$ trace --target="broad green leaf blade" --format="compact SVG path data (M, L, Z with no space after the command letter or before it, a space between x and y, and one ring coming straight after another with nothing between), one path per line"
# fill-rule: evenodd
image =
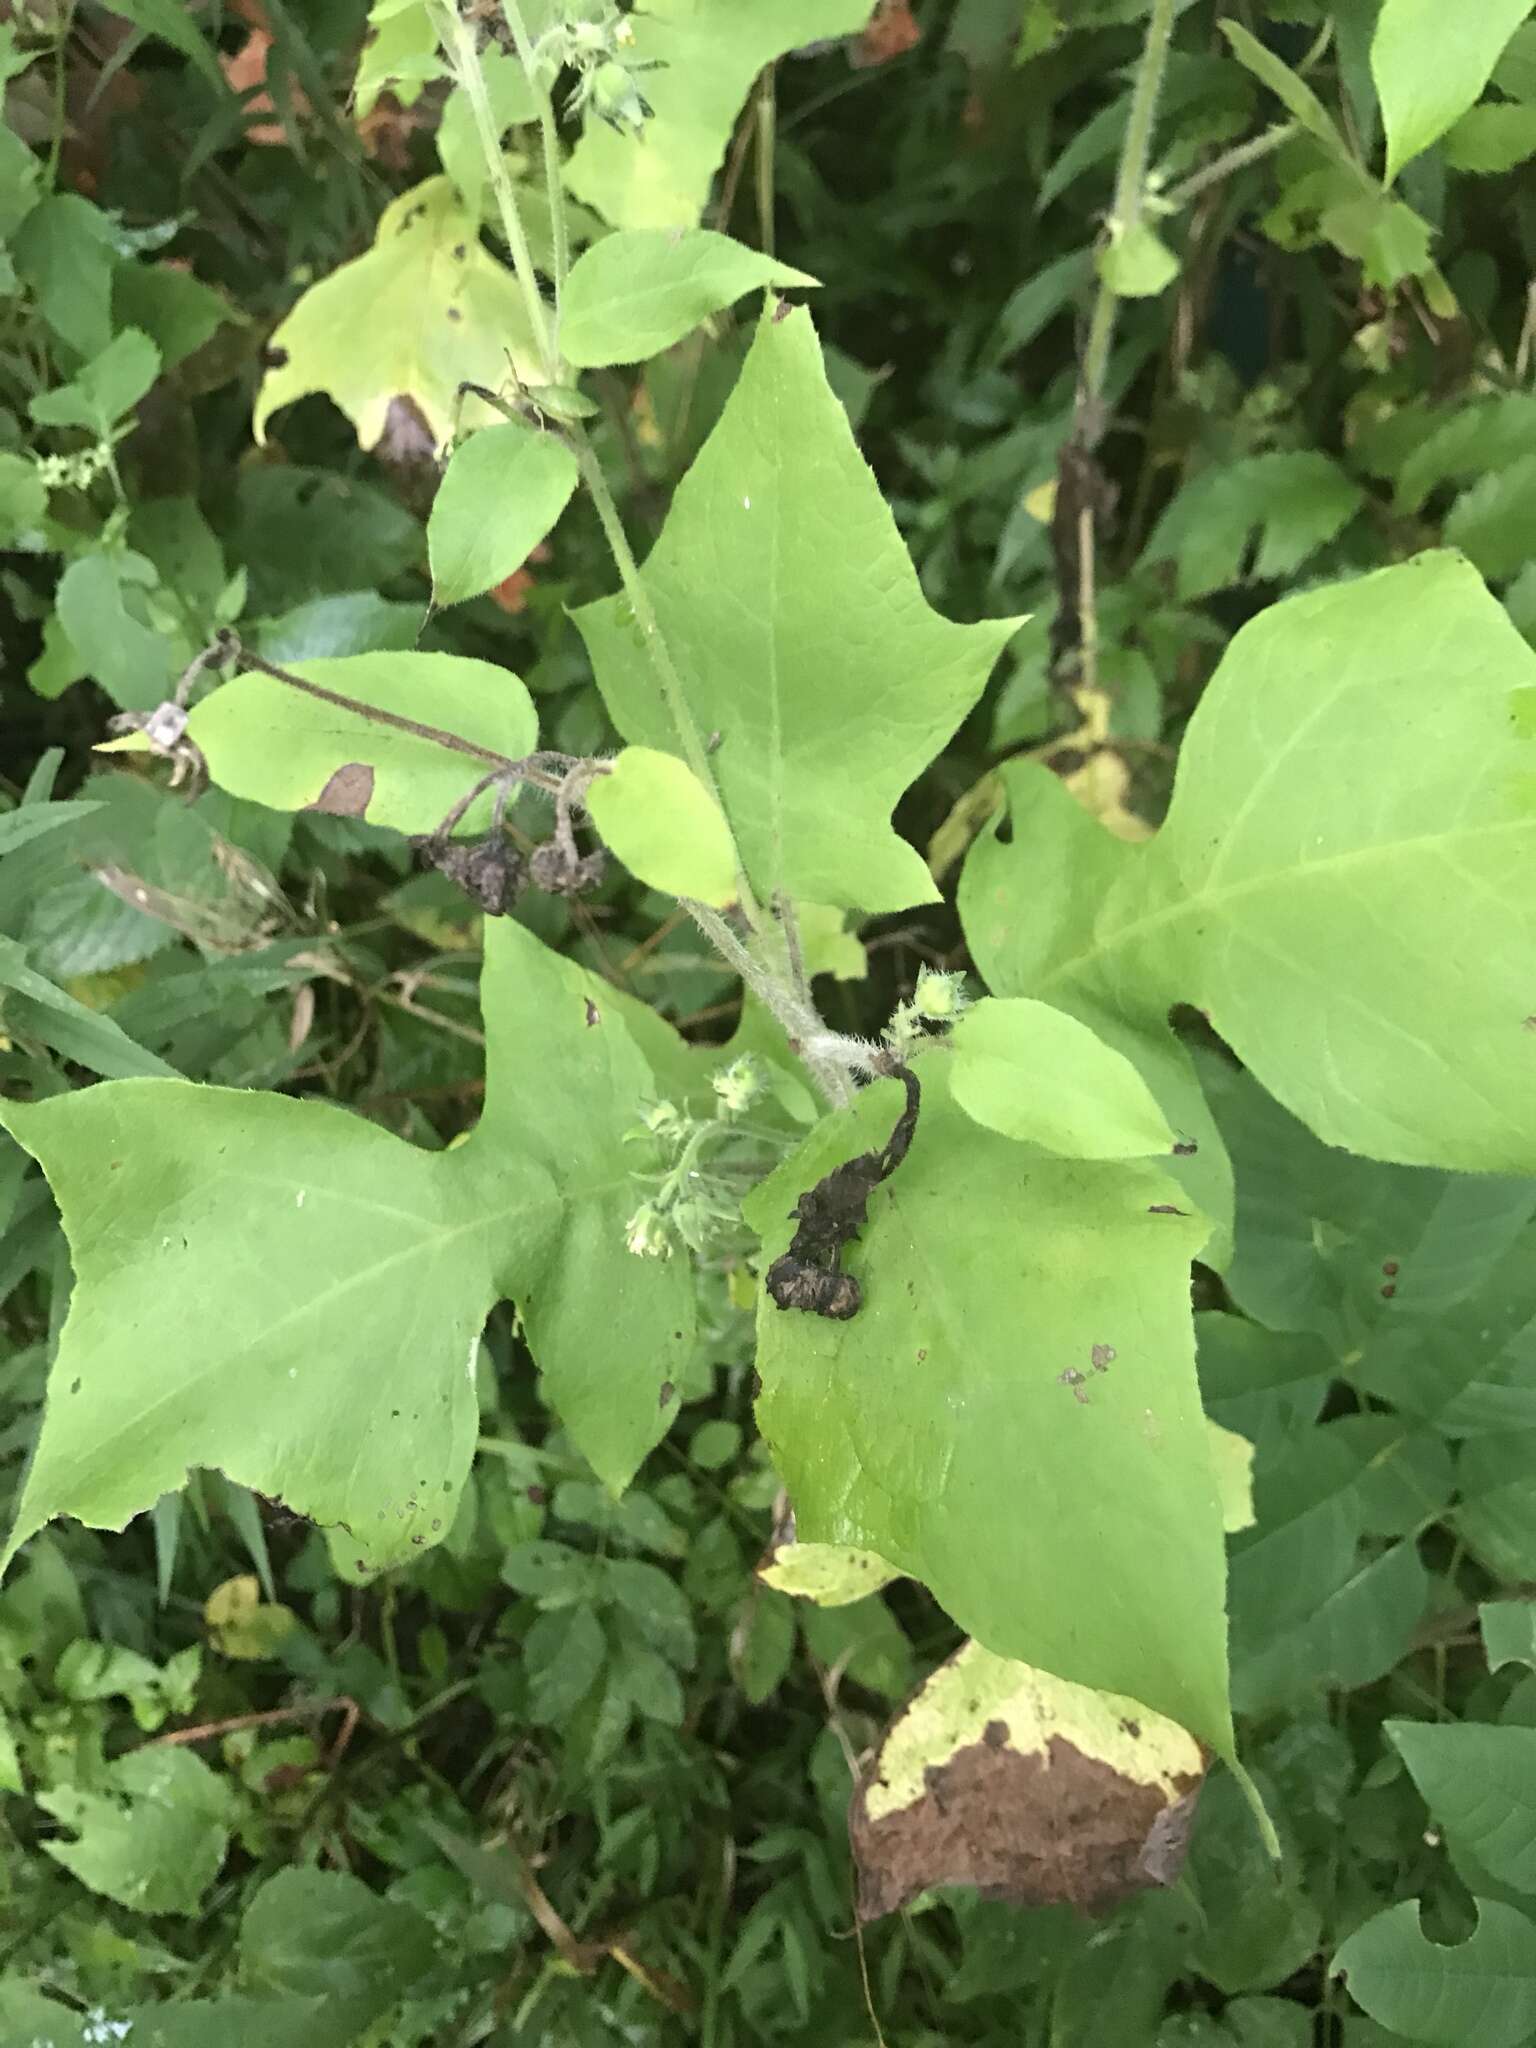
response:
M910 1155L875 1195L867 1227L844 1261L864 1287L863 1307L845 1323L759 1304L760 1419L806 1540L867 1548L928 1585L965 1630L993 1649L1074 1682L1135 1697L1229 1756L1233 1745L1226 1701L1222 1515L1193 1370L1187 1270L1204 1225L1168 1205L1179 1192L1159 1171L1140 1165L1021 1159L1014 1143L976 1128L951 1101L942 1059L923 1062L923 1103ZM879 1082L849 1111L829 1119L747 1204L770 1258L786 1246L792 1202L837 1163L884 1139L895 1120L899 1091Z
M433 653L383 653L313 659L294 664L291 672L311 684L397 718L446 732L469 744L462 751L300 691L270 676L250 671L222 685L193 709L187 731L206 756L213 780L232 794L284 811L316 808L417 834L431 832L469 788L499 761L522 758L536 745L537 715L527 689L512 671L466 657ZM462 821L461 832L485 828L492 800L489 792Z
M1277 604L1237 634L1188 727L1166 825L1146 848L1097 846L1074 872L1086 836L1036 771L1005 775L1015 820L1011 847L985 836L969 859L960 898L968 933L992 984L1078 1009L1095 1005L1154 1029L1175 1001L1198 1005L1266 1088L1328 1144L1410 1164L1529 1172L1536 1164L1536 1035L1529 964L1536 951L1536 900L1528 885L1536 844L1536 659L1464 560L1442 552ZM1057 840L1044 870L1021 852ZM1027 808L1043 804L1045 821L1031 826Z
M449 606L492 589L522 565L560 517L579 480L575 456L567 445L553 435L508 422L482 428L455 448L429 515L427 534L435 605Z
M43 1165L59 1203L77 1282L51 1377L44 1423L6 1555L56 1514L117 1528L204 1465L350 1535L369 1568L402 1561L449 1526L476 1434L472 1351L494 1299L492 1265L537 1261L558 1202L548 1176L528 1157L506 1153L493 1184L464 1176L458 1153L430 1155L330 1105L173 1082L125 1081L3 1111L7 1128Z
M989 668L1018 621L955 626L933 612L826 377L810 316L801 311L763 322L722 419L674 497L671 515L642 572L700 734L721 736L712 766L749 876L764 898L779 890L814 902L876 913L936 899L937 891L918 853L890 830L889 815L900 794L943 746L983 688ZM614 597L576 612L609 711L627 740L677 754L681 745L625 602Z
M1437 141L1478 100L1511 36L1532 11L1533 0L1478 0L1476 5L1447 10L1432 0L1384 0L1371 44L1370 62L1387 136L1386 179L1391 184L1406 163Z
M1149 1088L1130 1062L1097 1039L1091 1029L1063 1012L1026 999L985 999L961 1019L951 1035L955 1050L951 1083L955 1102L978 1123L1004 1135L1036 1144L1069 1159L1121 1159L1171 1153L1176 1139Z
M636 230L607 235L582 255L571 270L563 300L560 345L565 358L580 368L639 362L666 349L700 323L754 289L769 287L813 287L818 279L710 230Z
M486 1110L475 1136L455 1157L492 1187L508 1152L539 1162L564 1203L543 1264L523 1275L511 1242L501 1274L503 1290L515 1299L549 1399L605 1485L621 1491L676 1413L676 1389L694 1347L695 1295L689 1260L640 1258L627 1250L625 1224L646 1193L636 1176L655 1164L631 1138L659 1091L650 1062L624 1021L629 1007L607 983L552 952L510 919L488 920L482 999L488 1034ZM653 1027L677 1045L676 1037L657 1019Z
M714 798L682 760L647 747L629 747L620 752L609 773L596 779L588 792L587 807L600 835L618 859L647 886L723 908L736 897L736 865L729 830Z
M1439 2048L1522 2048L1536 2024L1536 1925L1509 1905L1480 1899L1478 1925L1468 1941L1452 1946L1429 1941L1422 1931L1419 1906L1410 1900L1369 1919L1336 1953L1333 1967L1357 2003L1384 2027L1411 2040L1439 2044Z
M1521 1892L1536 1893L1536 1729L1468 1724L1439 1726L1391 1720L1383 1725L1405 1762L1432 1815L1455 1844L1469 1850L1491 1877Z
M263 443L272 413L310 392L325 391L354 423L361 447L372 448L381 440L394 399L411 399L420 410L439 445L448 438L458 420L461 381L499 388L512 370L536 382L541 374L528 330L525 302L510 272L482 248L477 221L464 212L447 177L430 179L397 197L381 216L373 248L311 287L272 335L271 350L283 358L263 379L252 422L255 439ZM487 409L471 401L465 418L488 418Z
M1074 977L1078 956L1092 946L1095 921L1104 898L1136 871L1137 849L1101 827L1053 774L1031 765L1007 764L999 771L1009 806L1012 840L1004 845L995 822L982 834L962 872L959 899L963 922L978 969L998 997L1024 996L1052 980L1051 1000L1129 1061L1147 1084L1181 1144L1194 1147L1168 1163L1196 1207L1212 1221L1212 1239L1203 1257L1218 1270L1224 1270L1232 1249L1233 1188L1230 1162L1186 1048L1176 1039L1165 1018L1098 995ZM1025 875L1030 913L1018 915L1018 892Z
M817 40L856 33L870 17L870 0L756 0L747 8L737 0L654 0L632 20L633 38L624 57L628 69L654 64L661 68L637 72L637 84L652 111L639 134L619 132L593 117L569 162L567 180L573 193L618 228L691 227L698 222L739 112L758 73L791 49Z

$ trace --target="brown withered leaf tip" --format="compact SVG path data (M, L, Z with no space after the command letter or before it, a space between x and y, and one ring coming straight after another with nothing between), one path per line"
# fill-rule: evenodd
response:
M1065 1904L1094 1915L1141 1890L1175 1883L1183 1864L1206 1759L1196 1741L1158 1716L993 1657L970 1643L936 1673L894 1725L856 1788L850 1811L850 1835L858 1871L858 1914L866 1922L901 1908L929 1888L943 1884L975 1886L984 1897L1029 1906ZM949 1733L933 1743L933 1759L915 1776L910 1736L904 1754L893 1759L893 1746L934 1685L949 1682L982 1695L963 1704L981 1711L959 1715L961 1739L956 1742L953 1702L935 1718ZM1017 1703L997 1695L998 1713L982 1718L995 1686L969 1687L966 1674L978 1658L998 1672L1022 1674L1020 1699L1033 1695L1043 1711L1032 1727ZM890 1772L913 1777L907 1791L894 1797ZM1078 1723L1075 1701L1090 1703Z
M375 774L373 767L364 763L354 762L345 764L333 772L314 801L304 808L310 811L340 817L363 819L374 794Z

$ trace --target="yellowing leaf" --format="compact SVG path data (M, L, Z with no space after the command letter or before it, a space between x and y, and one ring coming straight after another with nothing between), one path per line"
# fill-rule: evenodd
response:
M899 1577L899 1571L873 1552L840 1545L796 1542L779 1546L768 1563L758 1569L757 1576L767 1585L789 1595L805 1598L822 1607L849 1606Z
M420 408L438 444L453 430L458 387L464 380L495 387L506 383L509 362L519 377L540 377L523 299L512 274L481 246L477 222L463 211L451 181L440 176L397 197L380 219L373 248L310 288L274 333L271 346L285 358L263 378L252 427L260 443L273 412L310 392L325 392L352 420L363 448L373 448L384 432L392 399L408 397ZM483 406L471 405L466 416L491 417Z
M259 1582L255 1575L238 1575L217 1585L204 1603L204 1618L214 1648L223 1656L240 1661L261 1661L274 1655L283 1638L293 1629L296 1618L292 1610L281 1603L263 1603Z
M620 861L650 887L722 908L736 897L735 858L729 831L717 803L686 764L675 757L644 746L623 749L609 772L592 783L586 804L602 837Z
M1252 1476L1255 1446L1244 1437L1208 1419L1207 1424L1213 1465L1226 1534L1235 1534L1255 1525Z

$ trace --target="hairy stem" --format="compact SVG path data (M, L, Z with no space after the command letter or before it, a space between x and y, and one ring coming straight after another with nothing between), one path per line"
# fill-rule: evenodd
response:
M535 62L533 46L526 29L519 0L502 0L502 10L521 66L538 108L542 143L544 175L551 222L554 303L552 351L558 360L560 323L565 282L569 269L569 242L558 131L550 91Z
M1132 101L1118 167L1109 231L1122 238L1141 224L1155 113L1166 65L1175 11L1175 0L1152 0L1151 14L1133 88ZM1119 305L1117 292L1101 277L1092 315L1078 398L1078 437L1091 449L1102 435L1102 397Z
M838 1108L852 1100L853 1092L845 1066L825 1049L831 1038L813 1005L799 996L780 975L768 971L738 937L722 914L693 899L679 898L681 904L721 956L732 965L784 1029L794 1051L802 1058L827 1101Z
M527 307L533 340L538 350L548 384L560 383L559 361L552 334L548 308L540 289L487 92L473 33L448 0L428 0L432 19L459 86L469 100L512 264Z

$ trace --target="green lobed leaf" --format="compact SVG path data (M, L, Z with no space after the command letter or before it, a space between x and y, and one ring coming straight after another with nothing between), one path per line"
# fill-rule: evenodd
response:
M1170 1153L1176 1139L1149 1088L1130 1061L1101 1042L1085 1024L1045 1004L1022 999L987 998L962 1017L950 1036L955 1049L951 1086L955 1102L980 1125L1069 1158L1117 1159Z
M1476 6L1447 11L1433 0L1384 0L1371 44L1370 62L1387 136L1386 179L1391 184L1406 163L1437 141L1478 100L1511 36L1532 11L1533 0L1479 0Z
M981 692L989 668L1018 621L954 626L929 608L892 519L825 376L810 316L800 311L764 320L721 420L675 495L666 527L645 565L643 577L699 733L721 737L711 765L749 877L765 898L779 890L823 904L875 912L936 900L937 891L918 853L894 834L887 820L896 800L945 743ZM612 597L576 611L610 715L627 740L677 754L682 746L625 601Z
M604 841L631 872L651 887L721 908L735 900L737 890L735 856L730 834L715 799L683 761L648 747L629 747L617 755L610 772L595 780L587 794L587 807Z
M724 235L702 229L634 230L607 235L581 256L571 270L563 300L560 345L570 363L583 367L639 362L666 349L700 323L754 289L766 287L813 287L819 280Z
M496 1300L513 1297L551 1400L606 1484L621 1488L670 1419L665 1387L679 1378L692 1344L693 1298L686 1264L632 1258L622 1233L636 1160L624 1140L655 1084L611 990L505 919L488 927L483 1000L488 1041L486 1113L467 1144L432 1155L328 1104L173 1082L119 1082L3 1111L5 1125L42 1163L58 1199L77 1275L39 1438L6 1555L57 1513L118 1527L204 1465L346 1532L348 1551L365 1570L403 1561L448 1529L472 1456L477 1418L473 1372L483 1319Z
M927 1584L966 1631L994 1650L1076 1683L1132 1696L1231 1755L1226 1697L1221 1509L1193 1372L1187 1265L1204 1232L1199 1222L1164 1206L1178 1190L1149 1166L1022 1158L1014 1143L976 1128L952 1102L942 1058L922 1062L923 1103L909 1157L876 1193L862 1239L844 1257L865 1291L859 1314L842 1323L759 1303L760 1423L795 1504L800 1539L867 1549ZM828 1119L746 1205L770 1258L786 1246L792 1202L836 1163L880 1140L895 1121L897 1090L879 1082L851 1110Z
M427 534L435 606L449 606L492 589L521 566L559 518L576 487L579 473L573 451L557 437L510 421L482 428L455 447L429 516Z
M792 48L825 38L852 34L864 27L870 12L869 0L756 0L747 8L735 0L654 0L632 20L633 38L625 54L625 67L660 66L639 72L638 86L653 111L639 134L621 133L592 117L568 165L567 180L574 194L618 228L691 227L697 223L741 108L757 75Z
M186 1747L151 1746L128 1752L107 1767L103 1789L61 1786L37 1794L37 1803L76 1834L75 1841L49 1840L42 1847L93 1891L140 1912L188 1915L198 1912L204 1893L217 1874L228 1845L233 1803L228 1785Z
M1468 1724L1439 1726L1405 1721L1386 1721L1383 1727L1402 1757L1431 1814L1456 1844L1469 1850L1490 1876L1522 1892L1536 1892L1536 1729Z
M458 655L390 652L308 660L293 665L292 673L310 683L401 718L446 731L470 743L473 751L459 751L309 695L259 671L242 674L220 686L193 709L187 731L206 756L213 779L229 793L281 810L332 809L407 833L429 833L490 766L526 755L537 741L537 714L525 685L510 670ZM468 813L459 830L484 829L491 801L489 793Z
M1172 1003L1196 1004L1266 1088L1328 1143L1389 1160L1475 1170L1536 1168L1536 1037L1527 964L1536 943L1536 902L1526 884L1536 839L1536 659L1465 561L1444 552L1284 601L1236 636L1189 725L1166 824L1150 844L1135 848L1098 832L1037 767L1003 769L1015 827L1011 846L989 831L971 852L961 886L961 912L976 961L994 988L1118 1014L1154 1037Z
M477 219L465 212L448 177L432 178L398 196L380 217L373 248L310 287L273 334L270 349L280 360L263 378L252 421L255 439L262 444L273 412L310 392L325 391L354 423L361 447L374 448L386 430L391 404L409 398L420 410L436 443L444 442L457 424L461 381L497 387L506 381L509 360L519 377L538 376L523 297L510 272L483 248ZM484 408L471 408L470 416L485 417Z
M1520 2048L1536 2025L1536 1925L1509 1905L1481 1899L1477 1927L1467 1942L1447 1946L1425 1938L1416 1902L1398 1904L1368 1920L1336 1952L1333 1967L1353 1997L1373 2019L1406 2038L1450 2048Z
M1143 552L1145 561L1177 560L1179 598L1194 599L1244 580L1281 580L1294 574L1311 555L1336 537L1358 510L1365 494L1329 457L1315 450L1269 452L1208 469L1183 487L1164 513ZM1247 560L1254 534L1260 538L1250 565Z

